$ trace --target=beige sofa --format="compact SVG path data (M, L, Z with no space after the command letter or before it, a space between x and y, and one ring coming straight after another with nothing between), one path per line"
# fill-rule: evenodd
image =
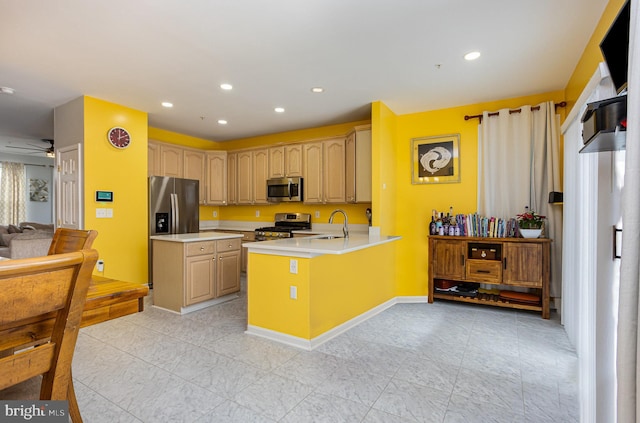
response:
M46 255L53 237L53 224L44 224L32 222L23 222L18 225L0 225L0 256L13 259L42 256Z

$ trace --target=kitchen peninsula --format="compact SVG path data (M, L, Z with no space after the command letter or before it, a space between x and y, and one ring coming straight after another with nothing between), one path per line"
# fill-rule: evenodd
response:
M192 312L229 299L235 298L234 293L240 291L241 251L242 234L211 232L194 233L152 236L153 274L153 305L182 314Z
M347 238L331 235L323 235L243 244L249 251L248 276L248 334L256 335L308 350L312 349L394 304L395 298L395 242L401 237L360 234L354 234Z

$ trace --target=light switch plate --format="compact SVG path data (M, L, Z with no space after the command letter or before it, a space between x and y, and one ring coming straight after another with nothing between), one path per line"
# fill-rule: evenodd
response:
M298 272L298 261L295 259L290 259L290 273L295 274L299 273Z

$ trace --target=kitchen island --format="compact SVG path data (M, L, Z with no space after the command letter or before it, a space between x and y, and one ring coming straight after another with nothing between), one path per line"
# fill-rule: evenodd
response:
M240 290L241 252L241 234L210 232L152 236L153 274L153 306L183 314L198 310L237 297L236 293Z
M395 303L395 242L401 237L393 236L373 236L356 234L347 238L323 235L244 244L249 249L248 278L248 324L247 333L267 338L303 349L310 350L387 308Z

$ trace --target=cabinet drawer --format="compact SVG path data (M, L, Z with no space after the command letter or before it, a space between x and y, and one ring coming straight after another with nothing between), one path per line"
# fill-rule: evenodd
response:
M187 243L186 248L186 256L194 256L206 254L215 254L215 243L211 241L203 241L201 242L193 242Z
M232 239L228 239L216 241L216 247L218 253L223 252L237 250L241 249L241 244L242 242L240 238L234 238Z
M502 261L486 260L482 260L468 259L466 265L466 280L488 283L500 284L502 280Z

